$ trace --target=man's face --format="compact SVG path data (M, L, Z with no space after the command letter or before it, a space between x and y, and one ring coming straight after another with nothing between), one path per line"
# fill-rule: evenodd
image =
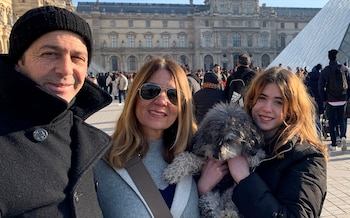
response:
M45 34L33 42L23 55L16 65L15 69L31 79L49 92L56 95L69 102L72 100L82 87L85 79L88 67L88 53L87 48L82 38L78 35L69 31L59 30Z
M214 72L217 73L221 72L221 70L220 66L215 66L214 68Z

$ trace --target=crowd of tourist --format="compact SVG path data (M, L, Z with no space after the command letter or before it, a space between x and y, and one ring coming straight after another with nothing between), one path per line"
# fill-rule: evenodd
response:
M119 100L119 105L123 105L122 104L125 100L125 96L128 89L132 83L134 78L135 73L129 73L114 71L105 73L101 72L96 74L96 75L91 72L88 73L87 78L88 79L100 87L108 93L115 99L113 100Z

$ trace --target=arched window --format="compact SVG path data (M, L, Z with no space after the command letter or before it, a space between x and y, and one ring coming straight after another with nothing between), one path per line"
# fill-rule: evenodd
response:
M112 56L111 59L111 69L114 70L119 70L118 61L118 57L116 56Z
M188 60L186 56L185 55L181 55L180 58L181 65L188 65Z
M213 57L210 55L206 55L204 58L204 71L206 72L212 69L213 67Z
M262 67L264 68L268 67L268 66L270 63L270 59L269 55L265 54L262 56L261 64L262 62Z
M136 71L136 60L135 56L130 56L130 58L129 56L127 60L128 66L128 70L131 71Z

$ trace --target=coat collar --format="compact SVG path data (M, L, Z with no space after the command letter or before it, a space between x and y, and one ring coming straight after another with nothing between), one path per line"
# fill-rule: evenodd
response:
M277 158L278 155L282 155L290 151L294 148L296 144L299 139L299 138L295 136L284 145L280 148L278 150L278 154L277 154L270 156L267 157L260 162L260 163L272 160L276 158ZM277 141L273 141L269 146L273 146L276 142Z

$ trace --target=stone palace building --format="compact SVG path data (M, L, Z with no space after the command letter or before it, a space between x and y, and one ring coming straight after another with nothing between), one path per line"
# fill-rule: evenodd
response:
M193 72L198 69L211 70L214 64L218 64L224 69L233 69L236 65L238 54L244 51L249 52L254 66L267 67L272 61L297 35L321 9L317 8L296 8L270 7L263 3L260 8L258 0L204 0L203 4L193 4L193 0L189 0L188 4L171 4L100 2L78 2L76 9L72 5L71 0L3 0L0 4L0 53L6 53L8 48L8 38L13 22L27 10L34 7L50 4L68 8L74 10L90 24L93 33L94 45L92 66L95 70L136 72L145 61L154 56L160 56L173 58L181 65L188 64Z

